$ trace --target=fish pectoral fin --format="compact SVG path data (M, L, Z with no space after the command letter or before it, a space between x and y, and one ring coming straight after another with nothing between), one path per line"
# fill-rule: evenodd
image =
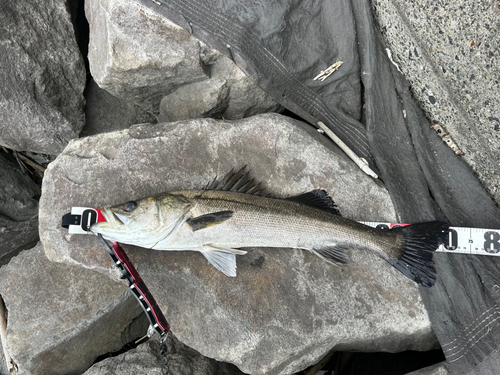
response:
M316 249L312 249L312 252L318 256L325 261L331 264L336 265L347 263L349 260L345 247L339 246L328 246Z
M192 229L194 231L195 231L210 227L217 225L227 220L232 217L234 211L221 211L207 214L192 218L187 219L186 222Z
M201 252L211 264L220 271L226 275L230 277L236 277L236 254L247 253L245 252L229 250L220 250L210 246L208 246Z

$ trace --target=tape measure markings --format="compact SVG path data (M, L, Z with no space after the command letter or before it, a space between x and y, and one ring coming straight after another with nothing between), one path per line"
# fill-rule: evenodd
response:
M500 230L479 228L457 227L450 227L450 230L448 244L440 245L436 251L439 252L456 253L476 255L485 255L500 256ZM375 228L386 229L397 227L405 224L390 223L382 222L367 222L361 221L361 223Z

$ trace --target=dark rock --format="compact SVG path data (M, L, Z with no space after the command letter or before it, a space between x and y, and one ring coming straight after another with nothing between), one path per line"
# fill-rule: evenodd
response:
M74 29L67 8L67 1L44 3L4 2L0 14L0 84L0 145L20 151L31 151L58 155L70 140L77 137L84 124L84 116L83 112L84 102L83 94L86 76L84 64L76 43Z
M18 165L7 159L7 156L0 154L0 265L7 263L11 257L15 255L20 251L34 246L38 240L38 198L40 194L40 188L31 180L27 174L23 174Z
M19 166L15 164L5 156L0 153L0 214L16 221L21 221L30 219L38 214L38 199L40 195L40 188L30 178L27 174L23 174Z
M12 358L19 368L18 374L59 374L64 375L81 373L89 367L98 355L121 348L129 338L121 333L142 310L123 284L113 281L97 272L69 265L53 263L46 258L41 243L33 249L24 251L0 269L0 291L8 311L7 334L7 342Z
M95 364L87 371L82 375L160 375L164 374L164 370L165 358L160 355L160 342L154 337L136 348L116 357L110 358ZM170 374L203 375L244 375L233 365L223 363L204 357L194 350L184 345L176 339L173 335L169 334L166 342L168 350L168 365Z
M156 117L133 103L116 97L105 90L101 89L92 79L87 86L85 91L86 105L85 113L86 119L86 124L79 136L86 136L101 133L125 129L134 124L145 123L156 123Z
M19 253L20 251L34 247L39 240L38 227L38 217L34 217L30 219L21 222L12 220L0 214L0 266L8 263L11 258Z

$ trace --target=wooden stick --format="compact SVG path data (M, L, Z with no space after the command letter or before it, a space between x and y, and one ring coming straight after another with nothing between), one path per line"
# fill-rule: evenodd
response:
M24 162L29 165L43 174L45 172L46 168L35 162L29 158L22 154L18 154L19 158Z
M346 144L327 127L321 120L318 124L319 128L322 130L346 153L348 157L356 163L361 170L370 176L374 178L378 178L378 176L368 165L367 161L357 156Z

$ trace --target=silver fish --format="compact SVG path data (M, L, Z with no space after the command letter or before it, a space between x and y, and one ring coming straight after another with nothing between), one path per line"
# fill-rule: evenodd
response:
M435 281L435 271L432 260L432 253L441 243L445 243L448 235L448 224L444 222L427 222L389 230L376 229L340 216L333 201L324 190L316 190L286 199L279 199L261 195L262 191L249 177L249 173L242 169L237 172L232 171L219 182L215 181L203 190L175 191L102 209L106 222L95 223L90 229L95 233L100 233L105 239L151 249L172 251L191 250L201 252L211 264L228 276L236 276L236 255L247 254L240 248L255 247L273 247L309 250L327 262L332 264L345 263L349 260L345 249L367 249L373 251L409 278L424 286L432 286Z

